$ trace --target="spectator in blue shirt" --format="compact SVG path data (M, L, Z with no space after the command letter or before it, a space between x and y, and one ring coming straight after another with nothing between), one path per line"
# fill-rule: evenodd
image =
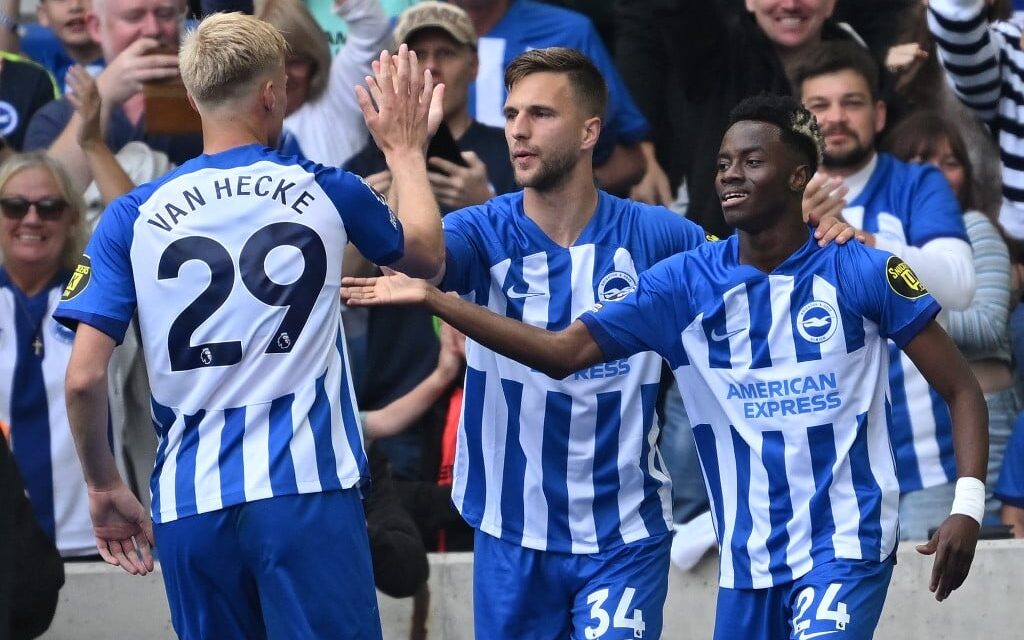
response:
M623 194L641 178L645 170L644 156L639 143L646 139L648 131L647 121L636 106L612 59L592 24L586 17L573 11L529 0L451 0L466 11L472 20L478 36L479 71L469 97L471 115L481 123L493 126L504 126L504 117L502 111L507 93L503 81L505 68L515 57L528 50L556 46L578 49L587 55L600 70L610 88L607 118L594 154L595 176L602 189Z

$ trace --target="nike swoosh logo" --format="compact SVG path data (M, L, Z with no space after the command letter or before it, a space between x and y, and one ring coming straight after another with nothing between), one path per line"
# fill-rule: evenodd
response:
M531 291L521 292L516 291L514 286L507 288L506 293L507 297L511 299L521 299L544 295L544 292L535 292Z
M834 634L838 632L838 630L832 630L828 631L819 632L811 633L805 633L799 636L799 640L810 640L810 639L822 636Z
M711 340L718 342L725 340L734 335L743 331L743 329L739 329L728 332L723 334L719 334L716 329L711 332Z

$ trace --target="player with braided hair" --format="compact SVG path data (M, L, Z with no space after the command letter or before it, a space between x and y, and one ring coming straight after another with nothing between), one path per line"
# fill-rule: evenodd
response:
M671 365L692 423L721 550L720 583L715 638L807 639L842 632L844 640L871 638L878 622L895 560L899 487L888 434L887 338L898 344L946 399L954 419L960 474L983 479L986 466L986 411L983 396L965 361L934 318L940 308L900 258L854 243L819 248L801 215L801 196L817 165L821 145L812 116L791 98L755 97L736 106L718 156L716 186L727 221L738 234L668 258L641 274L633 293L598 305L558 332L543 331L437 291L428 284L399 275L375 279L348 279L341 293L352 304L422 304L479 343L559 380L603 361L615 361L643 351L656 351ZM941 601L963 582L970 566L979 526L967 515L955 513L941 526L930 588Z

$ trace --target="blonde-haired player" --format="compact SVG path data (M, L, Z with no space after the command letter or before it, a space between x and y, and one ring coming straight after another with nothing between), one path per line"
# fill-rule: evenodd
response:
M113 202L104 214L78 269L85 275L66 290L55 317L78 330L67 374L68 411L90 492L90 507L99 551L106 561L136 575L153 569L150 547L157 540L174 628L182 638L381 638L365 522L358 489L369 477L347 365L338 299L343 248L351 240L368 259L416 275L434 277L444 260L444 245L438 210L430 194L423 155L429 126L439 123L441 92L404 47L393 57L384 51L366 88L357 91L367 124L390 163L400 210L393 213L383 198L354 175L275 152L285 110L285 41L271 25L242 14L218 14L204 20L181 46L181 76L203 123L204 154ZM160 439L152 481L152 524L117 473L106 439L105 374L110 355L137 309L151 386L153 417Z

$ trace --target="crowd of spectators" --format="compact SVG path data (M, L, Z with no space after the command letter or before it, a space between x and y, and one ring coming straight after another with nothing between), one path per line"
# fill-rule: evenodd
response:
M766 93L797 96L817 118L827 143L821 172L845 179L846 217L864 242L904 258L945 309L940 320L969 361L987 397L990 419L987 525L1012 525L1009 535L1024 538L1024 422L1021 399L1024 314L1018 307L1024 287L1024 20L1013 16L1024 3L1005 0L550 0L454 0L450 3L376 0L333 0L332 14L346 23L342 37L324 22L322 3L299 0L222 0L187 4L182 0L23 0L0 0L0 257L0 421L39 526L65 559L93 555L85 491L64 412L62 369L68 363L70 339L50 317L62 289L77 277L73 257L109 202L203 151L197 129L153 126L168 104L155 99L153 87L172 88L178 76L176 46L183 29L213 9L249 11L280 29L289 45L286 119L279 149L312 162L344 167L384 194L392 182L383 155L370 139L352 88L363 81L380 51L406 43L445 88L442 131L428 153L430 183L442 215L515 190L504 132L504 66L525 50L562 45L582 50L598 65L608 83L611 97L594 158L594 177L601 189L672 209L721 237L729 233L713 185L716 154L732 108L746 97ZM461 405L462 338L420 309L344 310L350 360L374 476L383 488L366 508L379 587L425 606L426 551L469 549L473 535L450 506L452 463ZM954 475L948 411L911 365L894 351L892 388L901 489L901 531L905 538L922 538L949 513ZM110 372L110 444L144 505L157 444L136 328L116 351ZM715 542L686 412L667 375L660 407L663 455L677 488L673 509L679 533L672 557L685 569ZM345 272L368 275L378 269L349 246ZM986 178L992 166L1001 177L1001 188Z

